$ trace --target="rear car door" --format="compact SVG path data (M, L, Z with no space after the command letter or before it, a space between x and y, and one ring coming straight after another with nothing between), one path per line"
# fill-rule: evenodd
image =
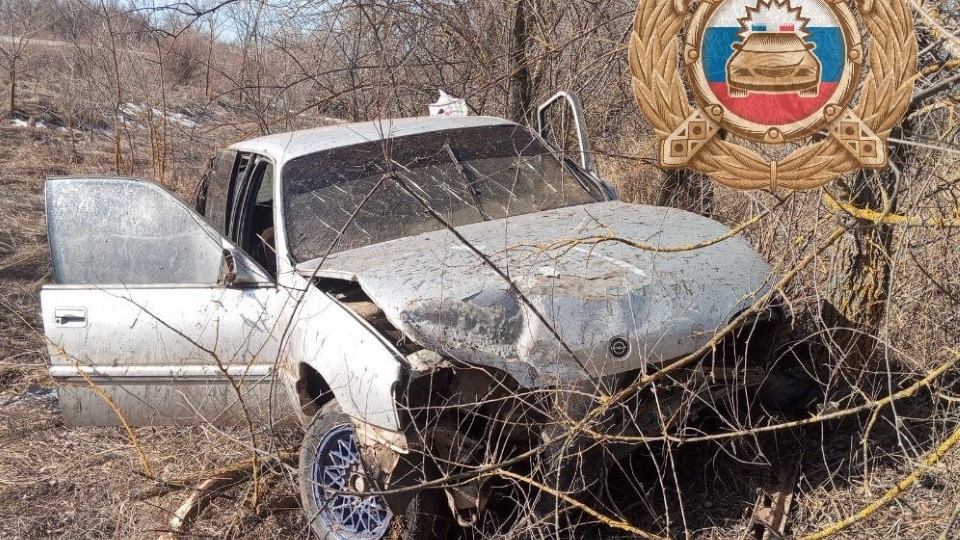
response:
M120 423L120 416L132 425L167 425L209 422L224 426L273 414L286 395L272 384L283 328L279 322L289 299L266 271L171 194L149 181L121 178L59 178L46 181L46 213L56 284L44 287L41 294L44 327L49 346L52 378L56 381L66 423L78 425L108 425Z

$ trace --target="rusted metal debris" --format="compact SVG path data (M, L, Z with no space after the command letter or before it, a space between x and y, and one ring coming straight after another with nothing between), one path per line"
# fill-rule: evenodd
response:
M777 540L785 537L789 514L800 470L800 459L791 459L781 465L779 472L779 482L770 489L762 488L758 489L758 496L753 508L751 518L747 528L756 540Z

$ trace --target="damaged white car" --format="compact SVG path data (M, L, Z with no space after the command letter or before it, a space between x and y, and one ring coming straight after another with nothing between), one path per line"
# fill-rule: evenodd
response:
M602 462L625 455L643 433L659 433L697 404L697 396L738 393L770 376L767 361L781 318L774 308L749 317L712 350L653 385L632 384L668 363L697 351L771 289L776 276L749 244L720 223L677 209L622 203L589 169L589 150L581 140L580 165L563 156L536 131L496 117L390 119L271 135L235 144L218 155L198 191L194 210L151 182L125 178L55 178L46 183L46 211L56 282L42 291L43 320L65 420L73 424L131 424L236 423L245 418L273 419L294 410L306 427L300 462L302 504L313 530L324 539L377 539L399 526L412 538L441 537L446 527L470 526L495 509L499 470L538 476L556 491L576 495L601 476ZM545 495L534 506L544 513L555 509L558 501ZM595 444L598 432L610 436L610 445Z

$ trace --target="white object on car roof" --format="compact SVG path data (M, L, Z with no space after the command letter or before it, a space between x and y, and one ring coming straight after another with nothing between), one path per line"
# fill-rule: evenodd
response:
M428 105L429 112L431 117L443 117L468 116L468 111L466 102L464 99L451 96L445 93L442 89L438 89L440 96L436 102Z

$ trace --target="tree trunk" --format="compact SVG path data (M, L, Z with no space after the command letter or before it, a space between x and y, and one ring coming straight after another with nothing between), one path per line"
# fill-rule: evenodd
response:
M514 15L513 37L510 54L510 67L511 73L509 103L509 116L511 120L523 124L528 123L533 107L533 86L529 63L530 59L528 52L532 43L531 30L532 21L536 7L535 0L517 0Z
M210 38L208 44L208 51L205 69L205 95L207 102L212 101L211 74L215 43L215 37L212 24L211 25Z
M16 65L16 59L11 57L9 69L10 81L10 89L9 112L10 116L13 117L15 113L16 95L17 70Z
M876 366L875 354L878 344L878 336L884 319L891 275L890 254L892 230L890 225L864 222L862 226L847 232L839 241L835 252L826 295L822 308L824 322L830 331L833 345L838 346L847 366L855 368ZM880 189L889 192L897 185L892 172L873 173L860 171L855 178L843 201L857 207L877 211L884 211L882 199L877 195ZM895 193L890 193L891 201L895 201Z

